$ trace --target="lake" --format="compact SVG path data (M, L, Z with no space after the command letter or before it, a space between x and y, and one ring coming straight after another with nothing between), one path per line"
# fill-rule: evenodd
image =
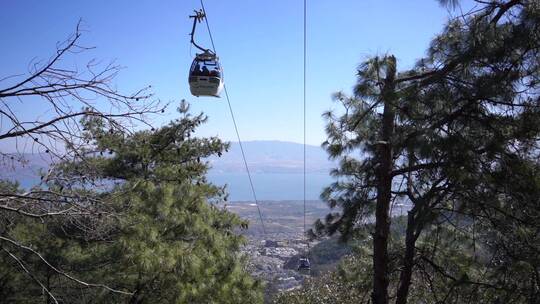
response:
M300 173L252 173L252 179L258 200L303 200L303 175ZM246 173L225 173L227 172L214 173L210 171L208 175L208 180L213 183L220 186L227 185L230 201L253 201L253 196L250 187L248 177ZM328 186L333 180L328 174L320 173L308 173L306 176L306 198L309 200L318 200L320 194L324 187ZM36 175L24 174L11 174L5 177L11 180L18 180L23 188L29 188L41 182Z
M252 179L258 200L303 200L303 173L252 173ZM253 200L253 196L251 190L247 173L215 173L209 172L208 179L213 183L219 185L223 185L227 184L228 191L230 195L229 199L232 201L240 201ZM320 173L308 173L306 176L306 199L311 200L318 200L320 194L324 187L328 186L333 180L328 174Z

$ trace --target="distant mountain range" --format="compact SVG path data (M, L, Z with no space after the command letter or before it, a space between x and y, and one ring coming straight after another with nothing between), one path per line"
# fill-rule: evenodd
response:
M248 141L242 143L249 168L254 173L299 173L303 172L303 145L298 143L279 141ZM245 168L242 157L240 146L237 142L232 142L229 152L220 157L211 157L209 160L212 167L212 173L218 173L225 172L229 173L238 172L244 172ZM329 161L327 154L321 147L309 145L306 145L306 171L309 173L326 173L334 166L333 162Z
M13 181L17 181L24 187L30 187L39 183L40 181L40 171L47 170L51 161L50 155L43 153L35 153L33 154L27 153L20 155L13 155L13 158L8 155L2 156L0 159L0 179L8 179Z
M247 141L242 144L251 173L303 173L303 145L298 143L279 141ZM24 185L28 185L34 183L38 177L40 170L46 170L50 161L50 155L46 154L27 154L23 155L25 161L22 163L10 160L5 158L0 164L0 178L7 178L20 181ZM229 150L220 157L214 156L208 159L212 168L210 174L236 173L244 173L245 169L239 144L236 142L232 142ZM306 169L307 173L327 173L334 166L333 162L329 161L326 153L321 147L309 145L306 145Z

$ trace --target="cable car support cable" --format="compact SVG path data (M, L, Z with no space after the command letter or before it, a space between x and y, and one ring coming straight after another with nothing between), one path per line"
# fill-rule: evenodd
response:
M309 240L307 236L306 221L306 151L306 98L306 85L307 41L307 0L303 0L303 239L306 245L307 249L305 252L305 254L300 257L298 267L298 271L302 273L306 273L311 274L311 265L309 260L310 248Z
M227 89L227 88L224 84L224 90L229 109L232 119L240 148L242 156L245 169L247 173L253 198L255 202L257 209L263 232L266 236L266 231L261 210L260 209L254 186L248 164L247 163L245 154L234 114ZM202 11L209 35L212 46L213 53L216 54L216 50L213 38L206 14L204 5L203 0L200 0ZM195 44L193 44L203 50L205 50Z
M307 0L304 0L303 3L303 218L303 227L304 239L307 241L306 228L306 52L306 46L307 42L306 37L306 4ZM308 252L309 254L309 242L307 242Z
M303 237L307 247L306 253L304 257L300 259L298 269L303 271L307 271L309 275L311 272L311 265L309 260L310 248L309 240L307 236L306 221L306 184L307 186L306 177L306 107L306 93L307 49L307 0L304 0L303 3Z

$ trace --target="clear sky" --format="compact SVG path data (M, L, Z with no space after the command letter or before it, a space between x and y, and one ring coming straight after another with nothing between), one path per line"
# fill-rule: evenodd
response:
M97 47L88 54L105 62L113 60L126 67L115 81L119 89L129 92L151 84L157 97L164 101L174 102L185 99L191 103L194 112L204 111L209 117L209 123L200 129L199 135L217 135L226 140L236 140L230 115L224 98L196 98L189 94L187 75L195 50L190 48L189 35L192 25L188 15L200 7L199 0L135 1L0 0L0 77L25 72L32 58L47 59L54 51L56 42L64 40L72 31L81 17L85 31L81 44ZM278 140L302 142L302 0L276 0L266 1L244 0L204 0L219 57L225 70L225 80L243 140ZM341 91L350 92L355 80L355 67L367 56L389 52L397 56L401 68L409 67L424 54L431 38L441 30L448 18L449 12L434 0L308 0L308 12L307 143L319 146L325 136L321 113L336 106L331 101L332 92ZM197 37L201 44L210 47L205 26L200 26ZM164 117L158 118L158 123L167 122L176 115L174 103ZM36 111L31 107L23 107L20 111ZM85 56L75 63L82 64Z

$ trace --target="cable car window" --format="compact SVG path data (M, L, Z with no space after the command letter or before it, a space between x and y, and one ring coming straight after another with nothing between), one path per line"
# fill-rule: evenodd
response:
M209 66L216 66L218 65L217 62L213 61L204 61L204 65Z
M221 73L219 65L220 64L216 61L202 60L195 60L192 66L191 71L191 76L204 76L217 77L221 77Z

